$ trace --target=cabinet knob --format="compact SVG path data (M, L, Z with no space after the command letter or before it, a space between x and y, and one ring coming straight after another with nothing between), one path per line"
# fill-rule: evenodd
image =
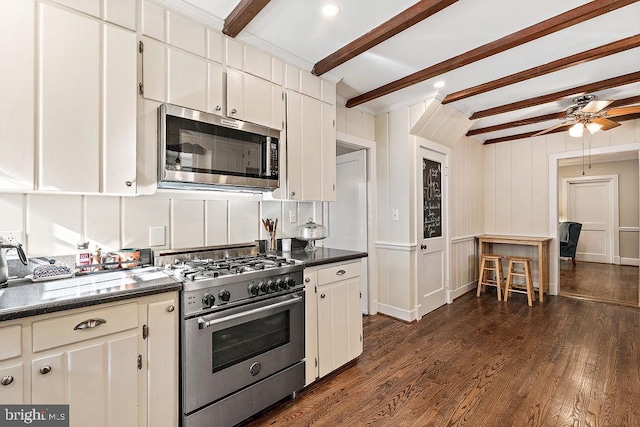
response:
M176 308L172 305L169 305L167 308L167 312L171 312L170 313L174 311L175 309Z
M40 371L40 373L44 375L44 374L48 374L52 369L50 365L45 365L41 367L39 371Z
M237 113L237 111L235 108L231 110L230 113L231 115L232 113L232 115Z
M295 191L292 191L291 194L292 197L296 195Z
M310 282L310 278L305 278L305 283L309 283Z
M320 295L320 296L323 300L326 296L324 293Z
M220 111L221 110L221 106L219 105L218 104L215 108L216 111Z
M10 375L6 376L4 376L0 382L3 386L7 386L11 384L14 380L14 377Z
M125 181L125 183L127 187L131 187L132 185L132 181Z

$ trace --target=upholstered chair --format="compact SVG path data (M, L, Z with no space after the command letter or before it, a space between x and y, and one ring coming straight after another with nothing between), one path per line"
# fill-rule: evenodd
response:
M561 222L559 225L560 256L561 257L571 257L573 265L576 265L575 256L582 225L581 223L573 222Z

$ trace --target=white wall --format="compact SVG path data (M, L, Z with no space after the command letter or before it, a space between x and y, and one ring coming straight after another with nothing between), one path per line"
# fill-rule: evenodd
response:
M0 231L23 230L21 240L28 256L50 256L74 254L77 242L88 241L93 245L109 250L130 247L149 247L149 226L165 226L165 244L151 249L175 249L247 242L266 238L260 218L279 218L278 237L293 237L298 224L304 223L309 217L316 218L315 203L302 203L259 200L260 196L229 196L227 200L223 194L211 197L189 193L174 195L160 195L135 197L123 197L43 194L0 194ZM296 211L298 221L294 224L288 221L290 209Z
M566 131L542 136L483 146L484 168L484 197L485 233L545 236L550 235L550 198L549 159L551 155L558 153L575 152L578 157L582 152L582 139L570 137ZM621 123L620 127L604 132L598 132L591 137L591 147L596 148L627 144L640 141L640 119ZM512 247L501 244L500 253L534 256L534 248ZM553 249L558 242L552 241L550 268L552 272L557 268L557 251ZM552 275L550 286L552 294L557 287ZM534 271L534 283L538 281Z

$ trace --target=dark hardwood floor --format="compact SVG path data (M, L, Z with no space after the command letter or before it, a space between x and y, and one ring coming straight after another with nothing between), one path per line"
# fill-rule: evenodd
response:
M313 384L299 393L296 401L284 400L269 411L248 421L247 426L454 426L640 426L640 309L568 298L551 296L542 303L528 308L525 295L516 294L507 303L495 301L495 293L488 292L477 298L471 291L448 305L435 310L420 321L409 324L381 315L364 317L364 352L357 360Z
M596 300L638 306L638 294L639 267L583 262L578 261L574 267L571 261L560 260L560 295L591 298Z

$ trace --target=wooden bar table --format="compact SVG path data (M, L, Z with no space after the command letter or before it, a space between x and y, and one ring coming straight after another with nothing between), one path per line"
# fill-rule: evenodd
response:
M499 244L522 245L533 246L537 247L538 281L539 279L539 301L543 303L543 294L549 290L549 244L552 239L551 237L533 236L501 235L482 234L474 237L478 239L479 253L479 260L484 253L492 253L492 245L495 243Z

